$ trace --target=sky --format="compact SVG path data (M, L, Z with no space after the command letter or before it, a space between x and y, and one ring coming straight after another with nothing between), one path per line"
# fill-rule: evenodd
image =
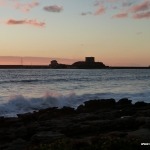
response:
M70 63L75 60L83 60L87 56L93 56L98 61L110 66L150 66L150 0L0 0L0 64L21 64L20 58L23 58L25 64L47 64L51 58L58 58L65 63Z

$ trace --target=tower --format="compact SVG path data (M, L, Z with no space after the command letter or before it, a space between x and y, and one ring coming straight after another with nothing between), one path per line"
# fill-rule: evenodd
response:
M95 57L86 57L85 60L86 63L94 63L95 61Z

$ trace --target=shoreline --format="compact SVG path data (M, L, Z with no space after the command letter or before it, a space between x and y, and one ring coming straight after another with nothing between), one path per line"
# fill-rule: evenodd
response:
M77 68L70 67L66 68L68 67L63 68L65 67L60 68L62 67L58 68L51 68L50 66L46 65L0 65L0 69L84 69L85 68ZM150 66L146 67L134 66L108 66L110 67L98 68L86 68L85 69L150 69Z
M115 148L122 149L138 149L141 145L141 143L149 143L150 139L150 103L141 102L137 102L133 104L131 100L125 98L118 101L111 99L91 100L84 102L84 105L80 105L76 109L69 107L64 107L59 109L55 107L39 110L32 113L18 114L17 117L10 118L0 117L0 150L11 149L29 149L42 150L43 148L47 149L56 150L77 150L79 145L83 150L87 150L87 146L90 149L103 149L107 150Z

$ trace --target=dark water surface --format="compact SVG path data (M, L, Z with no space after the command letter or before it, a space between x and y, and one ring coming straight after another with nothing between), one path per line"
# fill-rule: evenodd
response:
M118 99L126 97L132 99L134 103L134 101L143 101L150 102L150 69L94 69L90 70L64 69L60 70L46 69L7 69L1 69L0 72L0 115L12 115L17 113L21 113L51 106L57 106L61 107L65 105L75 107L82 103L83 101L96 98L113 98Z

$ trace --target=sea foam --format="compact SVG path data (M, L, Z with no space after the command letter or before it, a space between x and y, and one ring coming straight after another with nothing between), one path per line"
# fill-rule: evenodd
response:
M71 107L76 108L81 104L82 104L86 101L96 99L106 99L113 98L116 100L118 100L122 98L128 98L132 100L134 101L132 102L141 101L150 102L145 100L150 98L150 96L148 95L144 95L146 96L145 98L147 99L143 99L143 95L142 93L134 94L129 94L125 93L121 94L111 93L103 93L89 94L77 95L77 94L72 92L68 94L64 95L57 92L47 92L41 97L26 97L22 95L14 95L9 97L8 100L2 103L0 103L0 116L13 117L17 115L17 114L21 114L23 113L36 111L50 107L56 107L60 108L64 106L68 106Z
M36 111L37 110L44 109L50 107L57 107L62 108L60 107L66 106L75 107L83 102L85 100L81 100L80 102L80 97L78 97L75 93L71 93L67 95L64 95L56 93L46 93L43 97L35 98L31 98L25 97L22 95L16 95L10 96L10 97L7 101L7 102L0 104L0 116L16 116L16 114L20 114L28 112Z

